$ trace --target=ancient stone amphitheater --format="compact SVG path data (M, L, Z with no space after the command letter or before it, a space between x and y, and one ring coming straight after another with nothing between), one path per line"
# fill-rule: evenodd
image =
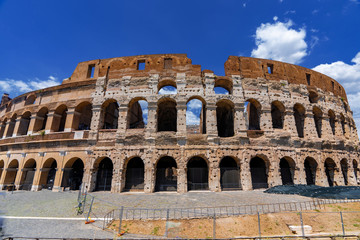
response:
M194 65L185 54L165 54L136 56L87 61L79 63L72 75L60 85L27 93L10 100L7 94L3 96L0 109L0 184L1 190L12 189L39 190L44 188L56 191L78 189L81 183L90 191L143 191L147 193L157 191L176 191L182 193L192 190L248 190L286 184L314 184L322 186L347 185L358 185L360 181L358 164L359 158L359 140L344 88L335 80L317 72L299 66L270 60L231 56L225 63L225 76L218 76L209 70L201 70L201 65ZM196 100L200 103L199 124L187 125L186 118L189 102ZM174 91L161 91L170 88Z

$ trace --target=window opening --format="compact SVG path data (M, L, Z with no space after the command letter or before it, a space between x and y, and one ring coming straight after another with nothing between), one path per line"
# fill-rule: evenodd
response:
M206 112L201 101L197 99L192 99L187 103L186 118L186 125L187 133L196 134L206 133L205 129L206 125L205 116Z
M88 69L87 78L94 78L94 74L95 66L96 65L92 64L88 66Z
M137 65L137 70L145 70L145 60L138 60Z
M309 85L311 85L311 74L306 73L306 78L308 86Z
M158 92L158 94L162 95L173 94L177 94L177 90L176 87L172 86L165 86L161 88L160 89Z
M267 70L269 74L273 74L273 64L268 64L267 66Z

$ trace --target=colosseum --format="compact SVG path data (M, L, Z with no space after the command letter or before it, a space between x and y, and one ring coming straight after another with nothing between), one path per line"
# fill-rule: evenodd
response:
M11 99L7 93L3 95L0 108L0 189L33 190L49 189L53 191L76 190L82 185L89 191L110 191L116 193L127 191L141 191L148 193L159 191L175 191L182 193L193 190L221 191L226 190L249 190L291 184L315 184L320 186L359 185L359 138L344 88L334 79L306 68L277 61L245 57L230 56L224 65L226 76L216 76L212 70L201 70L201 65L193 65L187 54L157 54L94 60L79 63L70 77L63 80L61 85L30 92ZM187 124L189 105L194 100L198 106L198 124Z

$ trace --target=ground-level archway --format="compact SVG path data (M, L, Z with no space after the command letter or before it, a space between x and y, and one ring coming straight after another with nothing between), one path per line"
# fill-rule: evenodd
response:
M315 185L316 181L316 175L317 163L313 158L309 157L307 157L304 162L304 165L306 177L306 184L309 185Z
M40 179L39 183L42 189L46 189L50 190L53 188L57 171L57 163L55 159L53 158L48 158L44 163L41 169L39 170L41 171L40 175Z
M0 160L0 180L4 171L4 165L5 165L3 160Z
M342 159L340 163L342 173L344 180L344 184L347 185L348 185L348 166L347 161L346 159Z
M324 165L325 167L325 171L329 186L334 186L334 182L335 172L336 165L334 161L330 158L327 158L325 161Z
M98 167L96 181L95 191L109 191L111 190L111 186L113 170L113 164L111 159L107 157L103 159L102 159L99 164Z
M61 186L65 188L69 188L69 190L79 190L82 183L83 176L84 170L84 165L83 161L79 158L75 158L70 160L65 165Z
M32 187L35 173L36 169L36 162L34 159L30 159L26 161L22 170L22 174L21 176L19 189L23 190L27 190L30 191Z
M137 190L144 190L144 164L143 160L139 157L135 157L131 159L130 159L128 163L127 164L125 178L125 186L124 190L126 191Z
M222 159L220 163L220 181L221 189L224 190L239 190L241 189L240 184L240 169L236 161L231 157L227 156Z
M208 167L207 163L203 158L196 156L197 157L192 157L189 161L187 165L187 180L188 190L207 190L209 189L208 178Z
M156 180L155 191L176 191L177 189L177 166L176 162L172 157L166 156L160 159L157 164L156 171Z
M293 160L289 158L285 157L280 159L280 170L282 182L282 185L293 185L294 183L294 174L295 164Z
M16 177L18 170L19 164L17 160L15 159L9 163L7 170L6 168L4 183L4 187L9 186L15 187L14 186Z
M253 189L266 188L268 188L268 182L267 167L265 162L262 158L258 157L255 157L251 159L250 164L250 170L251 174L252 184Z

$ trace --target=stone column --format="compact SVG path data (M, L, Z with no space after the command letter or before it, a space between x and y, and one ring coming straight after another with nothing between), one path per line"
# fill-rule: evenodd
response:
M354 169L351 163L350 165L349 163L348 168L348 185L353 186L357 186L357 183L355 174Z
M279 164L276 160L273 164L268 167L268 183L269 187L273 187L278 185L282 185L282 181L280 171Z
M314 138L318 138L318 136L316 130L314 119L314 116L312 112L307 111L305 114L304 125L304 138L308 138L309 139Z
M61 116L57 114L55 114L55 111L51 111L48 113L48 117L45 128L45 132L46 134L49 133L54 132L54 124L55 124L57 119L60 118L61 118Z
M89 139L96 140L98 136L98 132L101 128L103 124L103 120L101 117L102 113L101 109L102 111L101 105L93 105L92 112L92 117L90 127L89 135Z
M179 165L177 169L177 192L180 193L184 193L188 191L187 186L187 170L186 166L181 166Z
M8 119L6 123L5 130L4 128L4 133L2 138L6 138L7 137L10 126L12 123L11 124L11 119Z
M220 177L221 173L220 172L220 168L218 164L216 163L216 159L214 160L208 159L210 160L209 167L209 190L213 191L214 192L220 192L221 190L220 181Z
M7 123L5 122L1 122L0 125L0 139L5 137L5 129L7 125Z
M41 176L41 170L40 166L38 167L37 167L35 172L33 181L31 191L37 191L41 190L41 186L40 182Z
M18 115L16 119L15 126L13 132L12 137L14 137L18 136L18 132L20 127L21 121L21 117L23 116L19 115Z
M37 118L38 119L44 119L42 118L37 116L37 113L32 113L31 116L29 126L27 135L28 134L34 134L32 133L36 130L34 130L36 126L35 126Z
M7 173L7 167L6 169L4 164L4 167L2 171L2 174L0 178L0 191L4 190L3 189L4 184L5 180L5 177Z
M271 108L267 108L263 107L262 111L261 109L260 122L260 129L264 131L264 132L268 132L273 130L272 127L272 121L271 112Z
M187 106L185 101L178 101L177 104L176 109L177 107L177 136L186 136L186 112Z
M343 130L342 131L342 126L340 118L340 115L337 115L335 122L335 137L336 135L337 139L342 138L344 137Z
M128 107L125 105L120 105L119 109L118 126L117 132L118 138L125 138L125 135L127 127L127 119Z
M298 137L294 115L294 113L292 109L286 109L284 113L284 130L285 130L290 133L292 138L297 137Z
M71 132L77 129L78 127L81 113L80 113L76 111L75 112L75 108L69 108L67 112L66 120L65 125L64 132Z
M242 190L249 191L247 190L252 190L252 182L250 168L250 160L249 156L244 156L243 163L241 166L240 178Z
M316 170L315 185L326 187L329 186L325 172L324 165L320 163L317 168Z
M155 135L157 131L157 103L155 102L148 102L148 122L146 128L146 138L155 137Z
M306 186L306 174L304 165L302 163L302 166L299 165L295 166L294 173L294 184L305 184Z
M350 137L350 128L348 119L346 119L345 122L345 134L344 135L346 139L349 139Z
M234 127L235 135L238 135L242 137L246 137L247 136L246 121L245 123L244 112L244 103L235 103L234 111L235 111L234 123Z
M334 134L333 136L332 131L330 124L330 120L328 116L324 114L323 113L322 119L321 136L321 138L326 139L333 139Z
M154 192L155 182L154 184L155 176L155 166L149 162L145 162L144 175L144 192L146 193L150 193Z
M213 103L207 103L206 108L206 127L208 135L208 140L209 142L213 142L215 138L219 137L218 136L217 125L216 109L216 105Z

